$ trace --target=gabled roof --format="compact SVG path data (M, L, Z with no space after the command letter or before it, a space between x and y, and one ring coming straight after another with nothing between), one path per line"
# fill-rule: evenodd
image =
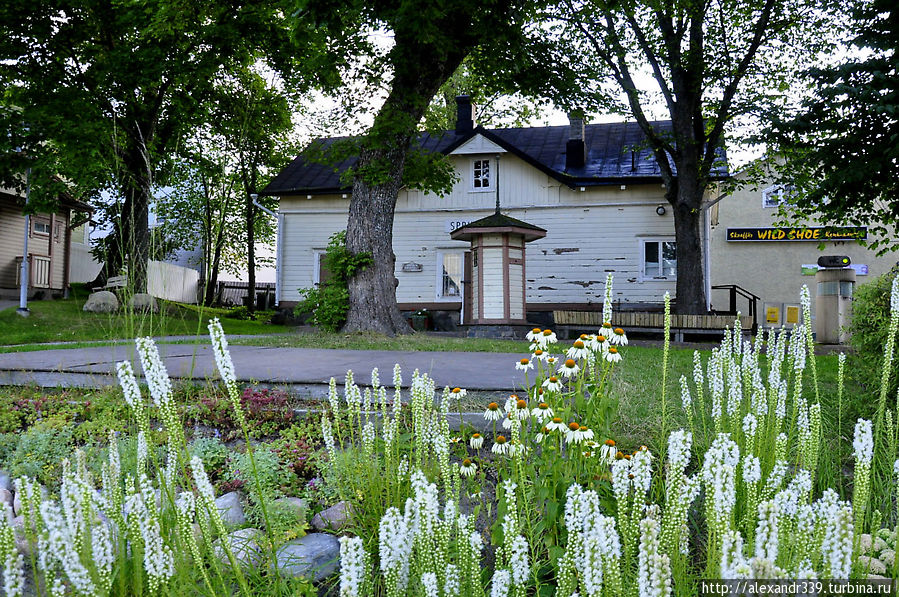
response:
M449 154L476 135L481 135L551 177L571 187L632 183L649 183L661 181L660 169L637 122L604 124L588 124L585 128L586 161L584 167L566 170L566 144L569 139L570 126L487 129L479 126L461 135L452 130L436 135L421 132L416 144L425 151ZM274 178L259 194L265 195L326 194L348 191L350 187L341 183L340 175L357 162L357 157L348 158L334 165L319 163L301 154ZM318 139L311 144L317 154L326 153L327 149L349 137ZM729 176L723 149L712 173L715 179ZM664 135L671 132L671 121L656 121L651 124Z

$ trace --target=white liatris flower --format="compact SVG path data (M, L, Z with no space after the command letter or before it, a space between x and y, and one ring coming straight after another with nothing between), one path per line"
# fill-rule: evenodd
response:
M97 589L91 578L89 571L84 567L75 549L76 541L64 519L59 507L54 502L46 501L41 504L40 511L46 532L46 536L44 548L39 550L46 558L59 564L72 586L79 592L86 595L93 595L97 593Z
M157 347L152 338L144 337L136 339L137 349L150 393L155 405L159 407L171 401L172 393L172 386Z
M640 524L640 540L638 562L638 593L640 597L666 597L671 594L672 586L669 556L659 553L659 522L652 518L644 518Z
M859 419L855 427L853 446L857 465L865 465L870 466L873 456L873 446L872 425L870 421L863 419Z
M511 577L509 570L501 569L496 569L492 577L490 597L507 597L509 592Z
M142 412L143 405L140 390L130 361L121 361L116 364L116 370L120 385L123 391L123 397L130 408L137 414Z
M459 568L453 564L448 564L446 570L443 591L444 597L458 597L461 589Z
M630 488L630 483L631 461L623 458L614 461L612 465L612 481L613 491L616 498L619 502L627 498Z
M723 533L728 526L736 501L736 486L735 482L736 470L740 461L739 448L737 444L731 440L729 434L721 433L714 441L706 453L701 474L706 490L707 513L709 517L709 521L715 525L719 532Z
M528 579L530 571L528 547L526 539L522 536L518 535L511 541L510 558L511 578L512 584L518 587L524 586Z
M138 432L137 445L137 456L138 472L146 471L146 465L148 457L148 444L144 433L142 430Z
M895 313L899 313L899 276L895 276L892 282L891 289L890 300L891 312L895 314Z
M750 453L744 456L743 462L742 475L744 483L749 484L755 484L761 480L761 470L759 458Z
M421 576L421 580L424 591L424 597L439 597L438 582L437 575L433 572L426 572Z
M688 413L692 412L691 411L692 405L692 397L688 385L687 377L683 375L680 377L681 395L683 409Z
M650 488L652 476L652 464L651 466L652 455L646 446L642 446L632 457L631 473L633 476L633 486L637 492L646 495Z
M755 544L755 557L759 559L766 559L772 563L776 562L778 554L780 529L779 524L780 509L777 501L765 501L758 505L758 521L756 529Z
M743 554L743 539L739 531L731 531L726 532L722 538L721 551L720 575L722 579L730 580L744 578L748 578L749 566Z
M224 331L218 318L213 318L208 325L213 350L217 367L224 382L229 385L236 383L236 376L235 371L228 348L228 343Z
M360 537L343 537L339 539L340 545L340 597L355 597L362 594L367 572L368 562L368 557Z
M758 422L755 416L750 412L743 418L742 426L744 435L751 439L754 439L757 431Z
M852 565L853 545L854 538L852 509L846 502L841 502L835 492L831 489L827 489L818 502L819 512L818 519L826 522L823 526L823 539L820 550L824 560L824 573L821 578L845 579L849 577Z
M17 553L13 550L8 553L3 564L4 588L6 597L21 597L24 592L25 580L23 568L24 566L24 559L22 555Z
M388 589L388 593L393 594L394 590L404 591L408 582L409 568L409 561L413 545L414 535L410 520L403 516L396 507L389 507L379 523L379 553L381 570L385 577Z
M692 434L684 429L680 429L673 432L669 435L668 445L669 477L675 474L679 475L683 473L689 461L692 444Z

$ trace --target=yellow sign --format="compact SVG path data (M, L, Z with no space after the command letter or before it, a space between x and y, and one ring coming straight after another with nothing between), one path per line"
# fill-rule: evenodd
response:
M779 307L773 306L768 306L766 309L766 323L771 324L778 324L780 321L780 311Z
M797 305L790 305L786 307L786 324L791 324L795 325L799 323L800 311L800 307Z

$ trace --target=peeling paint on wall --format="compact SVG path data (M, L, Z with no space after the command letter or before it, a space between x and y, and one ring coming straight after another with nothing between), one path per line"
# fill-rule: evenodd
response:
M579 252L581 248L556 248L551 250L557 255L564 253Z

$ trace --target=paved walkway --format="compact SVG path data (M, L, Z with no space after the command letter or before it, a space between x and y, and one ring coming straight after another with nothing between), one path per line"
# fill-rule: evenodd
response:
M241 382L277 386L289 386L296 390L319 394L333 376L341 383L348 369L354 370L357 383L368 384L373 366L379 368L382 385L392 387L394 364L399 363L403 371L404 386L410 382L414 370L429 374L439 386L460 386L472 391L505 392L520 388L524 381L523 375L514 367L521 354L445 352L374 351L297 348L279 348L232 345L230 350L238 378ZM136 371L141 371L133 344L120 345L0 354L0 385L20 385L35 384L45 387L97 387L116 383L115 363L130 358ZM158 344L170 377L201 382L218 377L211 346L202 344Z

